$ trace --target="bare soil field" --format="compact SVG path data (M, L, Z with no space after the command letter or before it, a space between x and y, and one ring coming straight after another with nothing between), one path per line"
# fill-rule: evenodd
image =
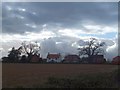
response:
M74 76L82 74L82 75L86 74L103 73L107 72L111 72L119 68L118 67L117 65L94 64L24 64L20 63L12 64L5 63L3 64L2 65L2 87L5 88L22 87L22 86L30 88L33 87L35 87L41 83L45 82L46 78L50 77L51 76Z

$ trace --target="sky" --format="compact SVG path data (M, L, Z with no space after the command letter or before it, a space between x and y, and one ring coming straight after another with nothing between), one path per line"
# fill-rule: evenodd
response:
M2 51L2 56L7 56L8 52L13 46L17 48L20 46L23 41L31 42L35 42L36 41L40 44L41 48L40 52L41 56L45 58L48 52L53 53L60 53L64 55L69 54L78 54L78 50L77 49L79 45L84 45L81 43L83 43L90 38L93 37L97 39L106 43L106 46L104 46L105 54L105 58L110 59L110 60L118 54L118 3L116 2L3 2L2 5L2 32L0 35L0 42L2 42L2 46L0 46L0 50Z

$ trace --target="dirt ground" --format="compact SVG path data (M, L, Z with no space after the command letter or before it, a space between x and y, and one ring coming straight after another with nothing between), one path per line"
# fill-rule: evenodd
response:
M110 65L94 64L23 64L17 63L19 64L2 64L2 86L3 88L20 87L24 86L25 87L34 87L39 84L44 82L47 77L52 76L71 76L83 74L88 74L99 73L110 72L116 69L118 69L118 66L116 65Z

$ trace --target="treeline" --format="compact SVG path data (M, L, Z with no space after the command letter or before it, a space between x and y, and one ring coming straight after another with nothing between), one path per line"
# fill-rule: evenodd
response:
M34 56L39 57L40 56L39 51L40 51L40 47L37 42L33 42L27 43L28 42L23 42L19 48L17 49L16 50L14 46L11 50L11 51L8 52L8 56L6 57L2 57L2 62L6 62L15 63L20 62L27 63L31 61L33 57ZM39 58L40 60L42 59L40 58Z
M11 51L8 52L8 56L7 57L3 57L2 60L2 62L6 62L15 63L19 62L26 63L32 62L32 60L37 60L37 62L46 62L46 59L42 59L40 56L40 49L41 49L40 45L36 42L32 42L28 43L27 42L23 42L19 48L17 49L16 50L14 46ZM82 56L87 56L87 58L81 58L82 61L83 59L86 63L86 61L88 62L94 58L95 58L95 57L99 59L98 56L101 57L98 55L102 55L103 57L104 53L104 49L103 46L105 46L105 42L100 42L96 39L95 38L91 38L83 44L86 44L79 47L81 48L78 48L79 57Z

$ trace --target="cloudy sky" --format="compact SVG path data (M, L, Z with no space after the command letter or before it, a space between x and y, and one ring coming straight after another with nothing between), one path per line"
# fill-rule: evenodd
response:
M118 41L117 43L118 37L118 3L116 2L65 2L3 2L2 5L2 33L0 34L1 38L0 42L2 42L2 47L0 47L3 56L7 55L8 50L13 46L17 48L21 45L21 42L26 41L28 42L33 41L37 41L41 46L41 55L42 57L46 57L47 52L54 53L58 53L67 54L71 53L72 54L76 54L78 53L77 49L80 44L92 37L96 37L99 41L103 41L106 42L106 46L104 47L106 51L105 57L109 59L111 59L115 56L117 55Z

